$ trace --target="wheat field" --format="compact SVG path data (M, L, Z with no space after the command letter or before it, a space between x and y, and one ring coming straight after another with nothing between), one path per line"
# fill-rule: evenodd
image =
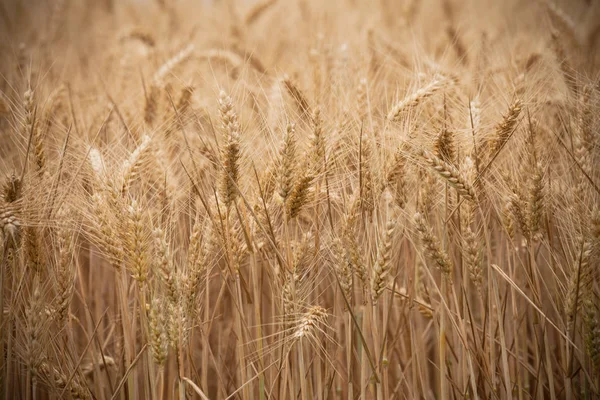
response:
M0 1L0 383L3 399L260 399L599 399L600 391L600 2L593 0L289 0L5 1Z

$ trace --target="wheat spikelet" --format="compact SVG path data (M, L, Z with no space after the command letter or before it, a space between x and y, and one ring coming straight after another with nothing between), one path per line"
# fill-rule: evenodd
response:
M579 108L578 113L577 123L575 131L575 153L578 163L587 174L591 174L592 169L591 165L593 157L594 147L594 140L591 128L593 126L592 117L590 113L590 104L591 89L586 85L578 101Z
M308 201L308 196L309 190L313 182L314 177L305 165L299 175L285 204L288 218L292 219L298 216L302 208Z
M522 109L522 103L520 99L516 99L511 105L500 123L496 127L495 134L490 151L491 156L495 154L503 147L510 137L518 121L518 118Z
M455 188L460 195L471 201L475 201L475 195L474 190L457 168L432 154L424 150L419 153L431 167L451 186Z
M105 165L104 160L100 151L95 147L90 146L88 152L88 160L91 168L97 178L101 181L103 180L106 168Z
M463 161L460 167L460 170L466 182L470 183L474 187L475 185L477 174L475 163L470 156L466 156ZM475 214L476 206L473 202L465 202L461 207L460 221L462 227L470 227L473 223Z
M151 136L145 135L138 146L123 163L121 170L122 182L121 189L121 193L125 193L129 188L131 184L136 178L138 176L141 164L149 149L151 142Z
M333 265L335 273L339 282L340 287L343 292L346 299L350 304L352 300L352 275L351 264L348 259L346 252L343 247L341 240L339 238L335 238L332 244Z
M581 299L585 297L589 291L589 285L593 282L595 271L589 267L592 255L592 247L590 241L583 241L581 245L581 249L574 261L567 290L565 305L565 313L567 317L567 323L570 330L576 315L580 308L581 303Z
M25 332L26 338L25 359L26 365L30 372L34 381L36 381L37 377L40 373L40 367L44 361L42 337L43 334L45 313L43 311L43 306L39 289L39 280L36 278L33 283L33 291L25 311L26 319Z
M124 256L124 250L122 244L118 239L119 235L110 216L110 209L104 197L99 194L93 194L91 201L91 212L93 219L92 233L97 244L102 251L104 256L110 261L113 266L120 268L123 262Z
M483 271L479 246L477 237L470 227L467 227L463 239L463 246L464 258L470 278L480 294L481 294L481 290L483 277Z
M167 240L166 233L160 228L156 228L153 233L154 239L155 256L154 259L155 267L166 288L168 299L175 304L179 298L179 290L169 248L169 244Z
M189 44L183 48L172 57L165 62L156 72L153 77L153 81L160 87L163 83L165 78L173 69L184 61L191 56L195 48L194 44Z
M514 232L514 228L510 228L511 224L513 227L515 222L516 223L525 239L528 240L531 238L527 216L527 204L522 195L514 189L508 197L506 201L506 211L511 216L507 220L510 231Z
M22 178L17 177L14 173L7 177L2 187L2 192L3 200L7 203L14 203L21 198L22 194Z
M43 258L43 249L41 249L40 239L38 233L38 228L31 226L26 226L24 229L24 243L23 243L25 252L27 268L34 273L38 274L42 272L45 265Z
M374 306L376 305L379 298L387 286L387 277L391 267L390 262L392 246L392 240L395 227L395 222L391 220L386 223L386 231L380 240L377 259L371 274L371 298Z
M324 170L325 154L325 136L323 132L323 122L321 116L321 111L318 107L313 111L312 122L311 153L311 164L315 174L319 174Z
M141 205L136 200L132 200L127 208L125 216L127 217L126 224L127 230L125 236L125 252L127 256L128 266L134 279L141 285L145 283L148 277L148 259L145 226L145 219Z
M237 196L237 188L239 173L240 145L240 138L241 130L237 114L234 109L231 98L222 90L219 96L219 108L225 140L225 144L222 146L221 157L222 168L220 181L219 192L220 198L228 208Z
M284 316L287 321L291 320L291 316L295 314L296 305L295 296L296 298L293 282L297 279L293 271L287 275L281 289L282 291L282 302L283 306L282 308Z
M205 277L209 269L210 260L209 258L212 252L213 244L212 230L208 221L204 226L197 218L194 224L190 237L188 249L187 267L185 285L187 306L190 313L193 313L200 288L200 284ZM201 239L201 230L204 230L204 234Z
M435 199L436 182L434 176L426 171L427 170L420 169L418 174L419 178L419 182L417 210L422 214L426 216L430 214L433 208L433 204Z
M431 82L415 91L393 106L390 110L387 115L388 120L394 121L399 119L399 118L404 111L411 110L423 101L445 87L449 83L447 79L439 75L434 77Z
M358 277L362 287L363 295L365 295L370 282L360 249L357 239L356 224L360 209L360 197L356 196L351 203L348 211L346 212L343 229L343 243L348 253L349 258L353 274Z
M164 317L165 314L164 305L160 298L154 298L150 306L149 320L150 343L150 347L153 359L156 364L161 366L165 363L167 356L167 341Z
M359 172L360 170L360 197L361 195L360 203L363 212L371 219L375 206L375 198L374 177L372 171L372 154L370 146L370 142L366 136L361 138L360 149Z
M58 261L56 267L56 296L54 307L56 311L56 319L59 325L66 324L68 316L72 294L74 290L74 275L72 255L75 246L72 233L64 229L59 229L57 233L58 255ZM61 219L65 219L66 210L63 210L60 215Z
M454 162L456 151L453 138L453 133L447 129L443 128L437 138L434 144L434 152L437 157L449 164L453 164Z
M600 373L600 312L597 301L593 298L594 294L589 294L586 298L583 303L584 314L583 319L585 327L585 344L587 352L594 369L598 373Z
M296 147L295 136L295 124L289 123L286 129L280 154L279 179L279 195L284 202L286 201L292 190L295 170L295 151Z
M303 118L311 116L311 110L306 96L294 81L287 75L282 78L282 82L287 92L292 98L296 104L298 109L300 110L300 114Z
M420 237L424 252L427 257L443 274L446 278L452 281L452 277L453 265L448 255L440 246L438 239L434 236L432 228L427 223L425 219L418 211L414 216L415 226L420 236Z
M21 223L15 214L14 210L7 209L0 212L0 231L2 232L2 236L3 242L7 244L7 248L14 246L18 246L20 242L21 236Z
M394 152L394 159L390 168L387 173L385 183L388 188L394 197L394 201L398 207L402 208L406 207L407 197L406 168L406 158L404 154L402 146Z
M307 310L297 322L296 326L291 337L296 341L305 338L314 338L319 331L323 331L322 325L326 325L327 314L325 309L319 306L312 306Z
M528 218L528 231L532 238L534 239L538 237L541 222L544 210L544 196L543 189L544 191L543 169L539 162L534 168L534 170L530 178L527 220Z
M42 132L35 120L36 118L37 109L35 105L34 92L30 89L24 93L25 122L26 136L32 135L32 140L34 144L34 152L36 164L39 170L43 172L46 164L46 160L43 139Z

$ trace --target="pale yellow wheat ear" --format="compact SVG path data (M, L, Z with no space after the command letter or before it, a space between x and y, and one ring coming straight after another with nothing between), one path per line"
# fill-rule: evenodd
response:
M26 321L25 330L26 341L25 346L25 360L27 365L29 377L35 379L40 372L40 367L44 361L43 343L42 338L44 331L44 324L45 314L43 311L43 305L39 285L39 278L34 278L31 296L27 305L25 312Z
M150 347L153 359L156 364L160 366L163 366L167 358L168 344L167 334L165 328L166 321L165 320L166 311L163 302L160 298L154 298L149 306L150 310L149 317Z
M434 171L435 171L451 186L455 188L460 195L471 201L475 201L475 193L473 188L471 185L463 175L456 167L425 150L421 150L419 153L420 155Z
M407 181L406 177L407 173L406 166L406 157L407 153L405 147L401 145L394 153L393 159L387 173L385 182L386 186L393 196L396 205L400 208L404 208L407 202L408 193L407 192Z
M315 174L320 174L324 168L326 143L326 137L323 128L323 121L320 108L316 107L313 112L312 119L311 153L310 156L311 168Z
M334 273L336 274L339 285L347 301L351 304L352 298L352 276L351 263L348 257L340 239L335 237L332 244L333 266Z
M153 82L159 87L163 85L164 81L168 74L172 72L174 68L190 57L193 53L195 49L195 44L189 44L180 50L172 57L168 59L165 63L161 65L154 75L153 78Z
M4 251L17 247L20 243L22 233L21 222L19 218L19 201L22 195L22 186L21 179L12 174L7 177L2 186L2 201L0 204L0 228L4 245Z
M279 178L278 176L279 186L278 193L284 203L286 202L293 189L293 182L296 169L296 149L295 126L293 123L288 123L285 131L282 145L279 157Z
M544 188L545 183L544 178L544 170L541 164L539 162L534 165L530 179L528 191L528 225L529 223L528 229L529 233L533 239L540 239L541 234L540 231L544 214L545 199Z
M95 147L90 146L88 150L88 160L91 168L95 175L95 177L102 181L106 172L106 168L103 157L100 151Z
M154 240L154 262L155 272L161 279L164 286L167 298L173 303L175 303L179 300L180 292L175 271L175 267L172 262L171 251L166 233L160 228L156 228L152 233Z
M298 318L291 337L296 341L304 339L314 339L321 333L325 331L328 315L325 309L319 306L312 306Z
M463 236L463 246L464 258L471 280L477 289L479 294L482 295L483 267L479 239L473 231L471 227L467 227Z
M351 202L345 217L343 232L344 242L350 258L353 273L360 281L365 303L367 300L366 296L370 280L366 266L363 260L363 257L360 246L358 242L358 234L357 223L361 206L361 201L359 196L357 194Z
M298 177L286 202L286 211L289 218L292 219L298 216L303 207L307 204L309 191L314 180L314 176L307 166L303 166L300 171Z
M28 89L24 94L23 99L24 113L25 117L23 122L24 126L24 136L27 137L31 136L31 140L33 144L35 160L38 170L42 173L45 171L46 163L45 147L43 141L43 133L38 121L39 117L35 98L35 94L32 89Z
M421 213L415 213L414 218L415 226L420 237L423 251L427 260L435 265L449 281L452 281L453 264L447 253L442 248L438 238L434 235L433 231Z
M452 164L455 162L456 152L456 147L454 143L454 133L449 130L448 128L444 127L440 132L435 141L434 146L434 152L436 156L447 163Z
M115 220L114 210L112 199L107 199L104 194L96 193L90 198L90 209L91 221L90 234L92 241L101 251L103 256L115 267L120 269L123 265L124 259L124 248L119 236L121 232Z
M391 220L386 223L386 229L380 240L377 257L376 261L371 274L371 296L372 302L375 306L379 298L387 286L387 280L391 270L392 241L396 223Z
M406 96L404 99L394 104L389 111L387 115L388 120L398 120L404 111L408 111L417 106L426 99L447 86L450 80L440 75L436 75L429 83Z
M141 204L135 200L132 199L126 207L125 236L125 247L124 245L127 265L133 278L141 285L144 285L148 278L149 268L148 239L149 233L147 230L147 224L146 215Z
M294 101L299 111L302 118L311 118L311 109L308 100L306 96L300 88L288 75L284 75L281 81L285 89L289 95Z
M239 176L239 161L241 154L240 146L241 128L240 123L231 98L225 91L221 91L219 95L219 111L223 132L224 142L221 146L221 173L219 189L219 195L221 200L228 208L237 196L238 192L237 188Z
M590 241L582 240L574 259L566 294L565 305L565 311L568 329L571 329L577 314L581 307L582 299L589 294L590 288L598 274L592 269L590 264L593 253L592 245Z
M212 251L215 245L214 241L213 232L211 228L210 221L203 223L197 218L190 234L187 258L187 269L185 277L184 294L188 309L191 314L195 313L197 302L201 288L201 284L208 279L208 274L210 271Z
M496 127L490 150L490 155L493 156L506 144L514 130L518 121L518 118L522 110L523 104L520 99L516 99L509 107L501 122Z
M141 140L140 144L136 148L124 162L121 167L121 173L122 181L121 188L121 193L125 193L129 188L134 180L138 176L143 159L148 154L151 143L151 137L147 135L144 135Z
M54 301L55 317L59 325L65 325L68 321L70 304L72 295L74 291L75 277L75 270L74 266L73 253L76 248L75 234L64 228L59 228L57 231L57 240L58 255L55 269L56 279L56 297ZM66 206L59 210L58 217L62 220L68 221L68 210Z

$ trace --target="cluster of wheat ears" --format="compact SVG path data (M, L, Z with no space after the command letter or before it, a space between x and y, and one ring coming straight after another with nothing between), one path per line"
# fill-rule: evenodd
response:
M26 1L0 2L0 170L1 176L0 213L0 382L2 399L195 399L549 399L600 398L600 61L600 1L348 0L186 1Z

